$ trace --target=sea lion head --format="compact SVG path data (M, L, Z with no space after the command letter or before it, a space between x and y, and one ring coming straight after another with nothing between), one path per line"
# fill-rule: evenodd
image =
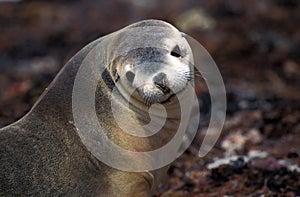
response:
M110 72L119 90L126 92L136 99L148 105L170 101L171 98L185 88L191 79L193 69L191 65L193 60L192 53L188 43L185 38L183 33L179 32L176 28L165 22L154 20L147 20L132 25L120 31L114 38L113 46L118 46L111 55Z

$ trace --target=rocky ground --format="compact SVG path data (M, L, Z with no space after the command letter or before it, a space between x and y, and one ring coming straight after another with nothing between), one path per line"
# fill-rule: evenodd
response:
M193 144L170 168L168 181L158 189L154 196L300 196L300 43L300 29L298 24L300 19L300 3L296 0L232 1L202 0L204 1L188 0L184 1L178 0L169 1L123 0L101 1L85 0L37 1L26 0L17 2L0 2L0 126L4 126L18 119L26 113L68 59L77 51L92 40L139 20L150 18L162 19L172 23L182 31L196 38L210 53L219 67L226 86L228 103L227 117L223 131L216 145L203 159L196 156L207 123L206 118L209 114L209 97L205 85L197 82L197 92L202 103L201 112L202 122Z

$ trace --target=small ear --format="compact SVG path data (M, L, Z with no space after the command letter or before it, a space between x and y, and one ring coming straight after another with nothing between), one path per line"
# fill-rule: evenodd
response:
M118 73L117 72L117 64L119 63L120 59L121 58L117 58L115 59L110 63L109 68L110 66L110 71L113 79L114 78L115 78Z
M186 38L186 33L182 32L180 32L182 37Z
M114 78L116 76L117 72L116 67L114 63L113 63L110 65L111 69L112 77Z

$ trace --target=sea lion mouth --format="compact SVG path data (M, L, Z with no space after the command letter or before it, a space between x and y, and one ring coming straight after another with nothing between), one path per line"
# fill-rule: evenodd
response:
M179 94L182 92L183 92L190 80L188 80L185 86L175 92L170 89L171 90L167 93L164 93L160 88L156 88L158 89L154 91L145 91L143 88L139 89L138 87L137 92L140 97L141 97L142 101L143 102L148 106L149 106L156 103L161 104L166 104L174 102L174 98Z
M161 102L161 104L171 103L174 97L176 97L176 94L171 94L167 99Z
M147 81L146 83L135 88L135 93L136 91L135 97L139 100L148 106L149 106L156 103L161 104L171 103L175 101L173 99L176 95L181 93L187 87L188 83L190 83L192 79L190 72L182 72L169 77L168 78L166 74L158 73L154 78L153 76L153 81Z

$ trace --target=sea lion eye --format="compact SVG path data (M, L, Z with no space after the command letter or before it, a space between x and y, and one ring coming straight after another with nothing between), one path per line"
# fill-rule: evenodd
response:
M182 57L181 52L181 51L178 45L176 45L173 49L170 54L175 57Z
M129 82L132 83L134 79L135 75L132 71L128 71L127 73L126 71L126 77Z

